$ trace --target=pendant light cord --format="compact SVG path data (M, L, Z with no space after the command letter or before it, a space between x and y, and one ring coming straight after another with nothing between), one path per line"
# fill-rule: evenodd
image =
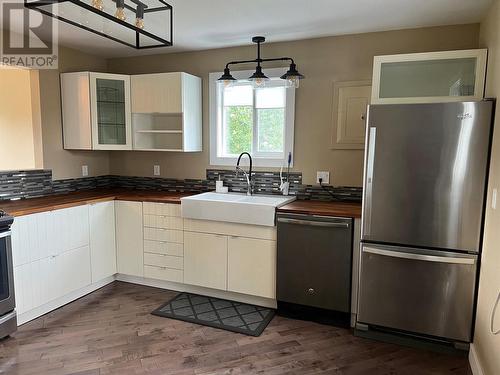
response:
M497 309L500 302L500 292L499 292L495 303L492 311L491 318L491 324L490 328L491 332L493 335L497 335L500 333L500 329L495 331L494 328L494 323L496 312Z

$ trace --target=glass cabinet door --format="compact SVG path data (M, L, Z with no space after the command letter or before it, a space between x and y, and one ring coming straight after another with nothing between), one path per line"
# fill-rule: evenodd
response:
M93 141L95 149L111 150L116 149L131 149L130 100L130 84L129 77L109 74L92 73L91 85L93 98L93 108L92 112L93 122Z
M479 100L483 99L486 57L486 50L472 50L440 52L385 56L376 56L374 60L374 82L372 94L372 104L440 102L453 101Z

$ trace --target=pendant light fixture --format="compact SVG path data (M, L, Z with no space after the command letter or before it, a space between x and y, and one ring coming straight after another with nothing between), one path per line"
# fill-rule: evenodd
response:
M130 47L139 49L173 46L173 7L164 0L24 0L25 7L60 20L71 25Z
M266 76L262 70L261 64L264 62L279 61L290 61L290 66L288 71L279 78L285 80L285 86L288 88L299 88L299 81L305 77L297 71L296 65L293 59L289 57L269 58L265 59L261 58L261 43L265 43L265 37L261 36L256 36L252 38L252 42L257 44L257 58L253 60L232 61L226 64L223 75L217 80L225 86L229 86L237 80L231 75L229 66L232 65L253 63L257 63L256 71L247 79L252 82L254 87L263 87L271 79Z

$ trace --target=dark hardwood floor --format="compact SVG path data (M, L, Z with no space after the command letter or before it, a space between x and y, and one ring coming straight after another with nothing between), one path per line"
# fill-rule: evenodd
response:
M115 282L66 306L22 326L13 337L0 341L0 374L240 374L403 374L407 375L426 374L470 374L467 359L459 357L403 347L354 337L349 330L276 316L261 336L257 338L150 315L151 311L176 294L173 292L125 283Z

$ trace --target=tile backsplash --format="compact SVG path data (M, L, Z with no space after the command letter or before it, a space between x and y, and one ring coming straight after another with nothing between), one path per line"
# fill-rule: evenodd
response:
M54 194L59 194L77 191L101 188L125 188L143 190L155 190L177 192L202 192L215 190L215 181L222 179L231 192L246 192L247 186L245 177L241 174L237 176L235 171L231 170L207 169L206 174L206 179L187 179L183 180L155 177L119 176L111 175L59 180L52 180L52 170L0 171L0 200L39 197ZM321 187L313 185L302 185L302 172L291 172L289 177L290 185L290 195L296 195L298 199L309 200L319 200L330 201L334 200L361 201L362 189L358 187L335 187L329 186ZM255 194L281 194L279 187L281 183L279 172L259 172L252 172L253 189Z

